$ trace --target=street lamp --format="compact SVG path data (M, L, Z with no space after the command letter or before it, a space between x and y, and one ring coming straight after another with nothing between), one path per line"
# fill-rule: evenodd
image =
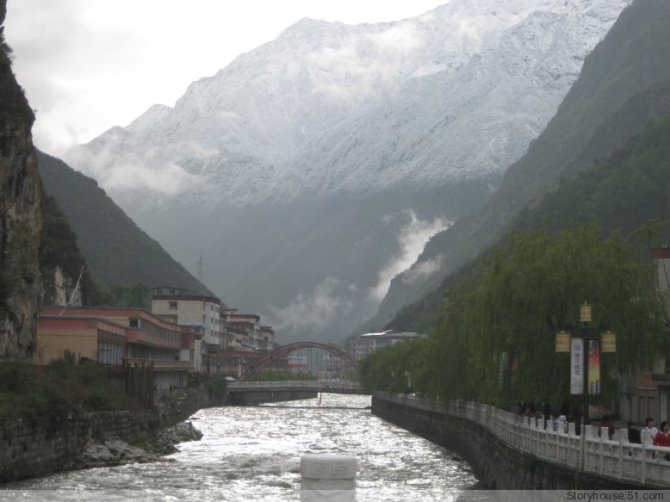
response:
M570 386L571 394L576 395L582 394L583 416L583 427L589 422L589 394L599 394L599 380L595 381L593 388L589 388L589 357L594 356L594 363L598 361L600 352L606 353L611 352L616 352L616 335L602 327L592 327L592 310L590 305L585 302L580 307L580 314L579 325L574 329L570 328L571 334L563 330L556 334L556 352L570 352L571 381ZM601 340L600 351L596 342Z

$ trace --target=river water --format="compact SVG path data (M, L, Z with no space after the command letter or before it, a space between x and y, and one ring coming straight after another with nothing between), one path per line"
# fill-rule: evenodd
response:
M369 410L371 397L323 394L321 398L249 407L225 407L200 410L190 419L204 434L202 440L178 445L180 452L169 456L162 462L93 469L66 473L5 485L10 491L0 491L0 499L25 500L102 500L295 501L300 499L300 457L306 453L344 453L354 455L358 461L356 499L360 501L454 501L462 491L475 484L476 480L467 464L455 454L376 417Z

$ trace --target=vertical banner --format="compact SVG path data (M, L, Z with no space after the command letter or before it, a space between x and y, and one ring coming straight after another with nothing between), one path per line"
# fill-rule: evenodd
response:
M594 395L600 394L600 386L601 382L600 375L600 345L598 340L589 340L589 363L588 372L589 394Z
M573 395L578 395L583 393L584 370L583 365L584 358L583 356L584 346L582 338L572 338L570 345L571 350L570 355L570 393Z

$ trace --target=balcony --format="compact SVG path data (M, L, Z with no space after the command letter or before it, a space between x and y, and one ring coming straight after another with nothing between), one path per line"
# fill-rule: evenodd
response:
M171 341L159 336L151 335L138 328L128 328L127 333L127 342L162 348L179 350L181 347L181 339Z
M128 365L135 366L147 366L152 364L154 369L158 371L163 370L193 370L192 362L186 361L154 360L153 359L135 358L127 358L126 361Z

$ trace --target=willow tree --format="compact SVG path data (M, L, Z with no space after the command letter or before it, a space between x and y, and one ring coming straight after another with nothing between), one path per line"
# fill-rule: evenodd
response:
M444 397L474 397L502 405L518 400L562 402L569 396L569 355L554 353L554 335L559 329L577 325L580 304L587 300L593 307L593 326L604 324L617 333L617 354L603 354L601 366L603 397L610 400L620 386L620 378L639 365L648 364L660 348L663 335L661 318L655 298L653 275L646 253L639 253L617 234L605 237L597 224L588 222L551 236L541 231L514 234L489 257L476 276L463 285L446 301L441 330L438 335L443 376L441 386Z

